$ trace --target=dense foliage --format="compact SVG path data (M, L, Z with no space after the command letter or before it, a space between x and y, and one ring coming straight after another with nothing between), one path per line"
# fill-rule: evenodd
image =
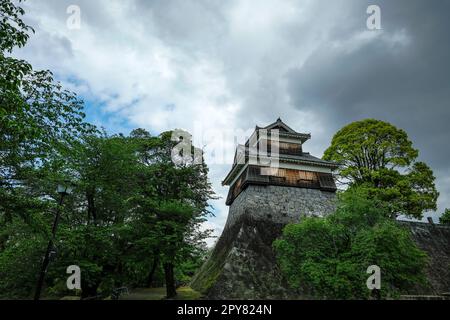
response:
M66 268L70 265L79 265L82 273L82 297L109 295L114 288L125 286L146 286L166 284L168 297L175 295L177 281L187 281L204 257L206 250L204 240L209 235L208 231L202 231L198 228L208 214L208 202L213 196L207 177L208 170L205 164L174 164L171 160L171 151L179 141L172 139L172 131L154 137L143 129L134 130L129 136L118 135L110 136L84 121L83 103L74 93L64 90L63 86L54 80L50 71L35 71L29 63L12 57L13 48L24 46L32 29L22 21L23 10L18 5L21 1L0 0L0 298L27 298L32 296L47 243L52 237L51 226L57 210L62 211L52 250L51 261L45 279L45 295L60 296L68 293L66 286ZM69 179L75 186L74 192L63 199L63 206L59 207L60 196L56 191L57 184Z
M364 189L354 189L345 193L341 194L337 211L325 218L311 217L306 218L299 223L287 225L283 231L282 237L274 242L274 246L281 269L292 286L300 289L303 293L316 298L349 299L366 299L371 296L371 292L366 285L366 281L370 275L366 273L368 266L375 265L381 267L381 288L380 293L382 297L394 296L406 291L414 286L425 282L424 270L426 263L426 256L413 242L408 231L386 216L387 207L378 201L368 199Z
M369 191L368 195L390 204L388 214L393 217L400 215L405 215L417 218L421 218L424 211L429 210L436 210L436 202L439 195L435 187L435 178L432 171L425 163L416 161L419 152L413 148L412 143L405 132L386 122L372 119L367 119L349 124L340 130L334 135L331 145L324 153L324 159L338 162L341 166L338 173L341 182L348 184L350 188L355 186L364 187Z
M450 225L450 209L445 209L445 212L441 215L440 220L439 220L441 224L448 225Z

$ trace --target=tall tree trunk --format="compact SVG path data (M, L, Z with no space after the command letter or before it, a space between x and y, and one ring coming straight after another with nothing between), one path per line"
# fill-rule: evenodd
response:
M164 263L165 280L166 284L166 292L167 298L172 298L176 296L177 295L175 287L174 271L174 267L172 263Z
M154 275L159 264L159 254L155 255L155 256L153 260L152 266L148 275L147 282L147 287L151 288L150 287L152 286Z
M97 219L97 215L95 205L94 191L87 191L86 195L88 208L88 221L89 223L91 219L94 221L94 225Z
M5 233L1 236L0 237L0 252L1 252L6 248L6 244L10 236L6 233ZM2 225L4 224L6 225L12 222L12 216L11 212L7 209L5 209L4 214L4 221Z

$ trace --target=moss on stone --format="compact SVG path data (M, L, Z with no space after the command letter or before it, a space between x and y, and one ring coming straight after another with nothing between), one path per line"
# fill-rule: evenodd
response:
M219 248L216 244L216 246L209 258L205 262L197 273L193 278L191 282L191 287L205 295L209 290L215 283L221 272L226 259L227 251L227 247Z

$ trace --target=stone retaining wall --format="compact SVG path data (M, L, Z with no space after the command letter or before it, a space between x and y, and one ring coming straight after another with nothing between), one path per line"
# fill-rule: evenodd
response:
M276 223L286 224L299 221L302 216L323 216L333 212L336 205L336 197L334 192L329 192L316 189L311 189L281 186L274 186L270 185L266 186L250 185L241 192L229 208L229 213L226 227L230 227L245 213L250 214L252 219L270 221Z

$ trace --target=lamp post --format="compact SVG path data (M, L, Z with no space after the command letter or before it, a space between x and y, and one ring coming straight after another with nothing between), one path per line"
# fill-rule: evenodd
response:
M48 243L47 249L44 257L39 276L35 293L34 300L39 300L40 298L42 288L47 270L50 260L50 255L53 249L53 243L57 229L61 212L61 209L63 202L65 196L71 194L73 189L73 185L70 182L66 181L62 184L58 184L57 191L60 195L59 203L58 204L55 217L53 222L52 231L51 237Z

